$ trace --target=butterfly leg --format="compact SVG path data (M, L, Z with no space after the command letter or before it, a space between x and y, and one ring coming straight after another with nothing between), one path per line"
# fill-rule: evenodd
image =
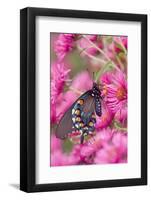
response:
M80 143L83 144L84 140L84 134L83 132L80 139Z
M92 145L95 141L95 137L93 135L91 139L91 143Z
M81 144L83 144L84 140L84 136L88 135L88 132L84 131L86 132L82 132L81 137Z

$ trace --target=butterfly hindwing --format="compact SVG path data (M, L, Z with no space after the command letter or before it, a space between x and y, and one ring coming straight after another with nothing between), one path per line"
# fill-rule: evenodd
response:
M84 114L85 112L85 116L89 116L94 111L95 107L95 102L94 97L91 96L91 90L89 90L79 97L72 105L63 116L60 121L56 129L56 137L63 139L67 137L76 127L74 127L74 124L72 120L72 112L73 110L81 99L83 102L83 104L81 106L81 110Z
M72 131L72 123L73 125L71 116L72 108L74 106L71 106L63 116L60 121L56 129L56 137L63 139L67 137L68 133L71 133Z
M90 92L85 95L83 95L84 102L82 110L83 110L83 112L88 114L93 112L95 108L95 101L94 97L91 96L91 91L88 91Z

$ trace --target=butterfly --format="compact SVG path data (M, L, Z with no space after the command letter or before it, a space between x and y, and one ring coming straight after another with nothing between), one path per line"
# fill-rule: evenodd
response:
M80 133L80 143L83 144L85 136L91 134L95 131L96 117L96 115L101 116L102 114L101 99L102 101L101 92L99 86L96 82L93 82L93 84L92 89L87 91L78 98L71 106L63 116L60 121L56 129L56 137L62 139L64 139L70 136L70 134L77 132Z

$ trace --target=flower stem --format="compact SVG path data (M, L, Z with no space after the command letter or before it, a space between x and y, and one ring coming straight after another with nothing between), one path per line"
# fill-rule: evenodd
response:
M117 54L116 57L117 61L119 64L121 69L124 70L124 66L119 57L118 56Z
M90 54L86 51L88 48L83 49L78 46L79 51L80 49L80 54L84 52L85 56L86 55L93 60L97 61L103 64L107 63L102 59L96 57Z

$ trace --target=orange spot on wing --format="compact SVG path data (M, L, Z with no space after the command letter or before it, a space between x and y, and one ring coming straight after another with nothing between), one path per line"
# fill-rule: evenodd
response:
M84 100L83 99L79 99L77 103L81 105L85 104L84 103Z

